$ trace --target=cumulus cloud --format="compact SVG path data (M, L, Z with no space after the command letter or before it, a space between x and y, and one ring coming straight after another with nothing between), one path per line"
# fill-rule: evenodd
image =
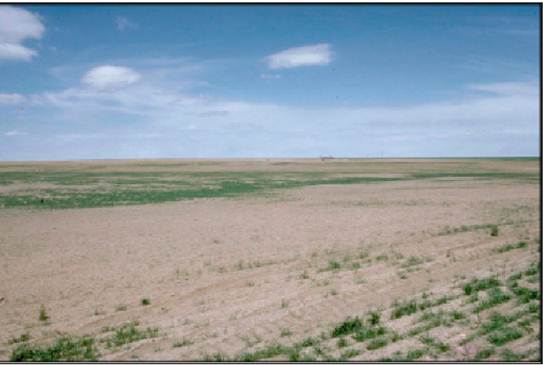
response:
M120 89L130 85L138 81L141 77L139 73L127 67L105 65L103 66L95 67L85 74L82 81L87 85L98 90L111 90Z
M115 20L118 30L122 31L129 30L134 30L138 28L137 24L127 19L126 17L118 16Z
M28 39L40 39L45 29L45 28L38 16L24 9L16 7L4 5L0 5L0 59L13 60L21 60L28 61L38 54L36 51L23 45L23 42Z
M318 44L298 47L290 48L271 55L265 58L269 68L272 69L291 68L305 66L309 66L326 65L330 63L332 58L331 52L329 44L321 43L323 44Z
M22 95L14 93L9 94L7 93L0 93L0 104L17 104L23 102L26 98Z

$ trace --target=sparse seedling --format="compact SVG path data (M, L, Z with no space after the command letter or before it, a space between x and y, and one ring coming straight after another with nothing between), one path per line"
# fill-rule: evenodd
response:
M490 235L494 237L498 236L499 234L499 229L497 225L491 225L490 228Z
M46 311L45 307L42 305L40 306L39 315L39 321L43 322L47 322L49 319L50 318Z
M180 341L177 341L172 344L172 347L176 348L188 346L192 345L194 343L190 340L185 338Z
M367 348L367 350L373 350L384 347L388 345L388 340L385 338L376 338L368 343Z
M343 348L348 346L349 344L346 338L345 337L341 337L337 342L337 347L339 348Z
M28 333L24 333L17 337L13 338L8 341L8 344L14 344L23 342L27 342L30 338L30 334Z
M142 298L141 301L141 305L145 306L150 305L151 301L150 303L150 299L146 298Z
M281 331L280 336L283 337L287 337L292 335L292 333L288 328L285 328L281 329Z
M283 299L281 301L281 308L284 309L288 307L289 306L289 302L287 300Z
M119 304L116 308L116 311L125 311L127 310L127 306L123 304L120 305Z

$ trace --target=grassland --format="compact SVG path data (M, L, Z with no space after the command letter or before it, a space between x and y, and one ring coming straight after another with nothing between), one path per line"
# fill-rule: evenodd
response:
M159 203L202 198L227 198L267 194L280 189L289 189L315 185L368 184L427 179L466 179L483 180L502 179L537 183L539 179L538 171L508 171L485 160L469 159L452 161L436 160L432 162L433 169L427 172L428 164L423 161L411 160L393 162L389 165L377 165L373 162L346 159L335 165L329 162L318 165L314 163L276 162L269 164L270 170L257 165L252 171L246 167L228 171L199 171L203 163L195 162L180 166L174 163L134 163L132 171L124 171L125 165L115 171L115 164L94 165L82 164L79 168L59 165L0 164L0 195L0 208L26 207L52 209L106 207L110 206ZM529 158L514 160L525 163L533 161ZM286 165L290 169L280 169ZM392 172L395 176L386 176Z

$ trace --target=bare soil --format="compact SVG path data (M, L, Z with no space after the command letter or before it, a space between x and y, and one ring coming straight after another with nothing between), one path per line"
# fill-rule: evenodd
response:
M15 345L9 340L28 332L31 344L46 344L64 334L72 336L101 336L106 326L115 327L136 319L142 327L158 327L159 336L100 352L102 360L196 360L217 352L231 357L278 342L288 344L329 331L346 318L379 309L386 320L394 302L428 293L432 296L461 294L461 285L470 279L496 275L502 279L539 261L540 224L539 184L512 180L432 179L364 184L313 186L275 192L271 196L205 199L148 205L56 210L0 209L0 360L8 360ZM466 330L456 326L433 329L432 335L453 346L441 359L463 359L463 350L457 350ZM406 352L420 344L415 336L372 351L365 350L351 360L376 360L398 351ZM539 347L539 338L526 336L508 346L521 352ZM413 326L413 315L389 323L399 333ZM496 248L522 240L528 242L527 247L498 254ZM497 224L500 235L491 237L488 229L469 229L471 225ZM212 161L201 161L210 170L232 168ZM42 304L51 318L45 323L37 318ZM460 297L446 305L461 308L464 300ZM520 166L523 171L537 169L537 162ZM410 266L408 259L413 256L421 261ZM451 232L451 228L467 226L465 231ZM141 298L149 298L150 305L141 305ZM288 168L290 161L283 161L279 168ZM329 269L331 262L339 263L339 268ZM249 168L260 161L244 162ZM513 162L490 162L502 166ZM502 308L514 307L512 300ZM186 339L186 345L173 346ZM335 347L335 342L327 341L329 347Z

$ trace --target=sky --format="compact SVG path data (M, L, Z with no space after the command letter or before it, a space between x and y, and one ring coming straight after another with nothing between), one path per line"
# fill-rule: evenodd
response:
M0 5L0 161L139 158L342 157L426 157L539 156L540 5L109 5Z

